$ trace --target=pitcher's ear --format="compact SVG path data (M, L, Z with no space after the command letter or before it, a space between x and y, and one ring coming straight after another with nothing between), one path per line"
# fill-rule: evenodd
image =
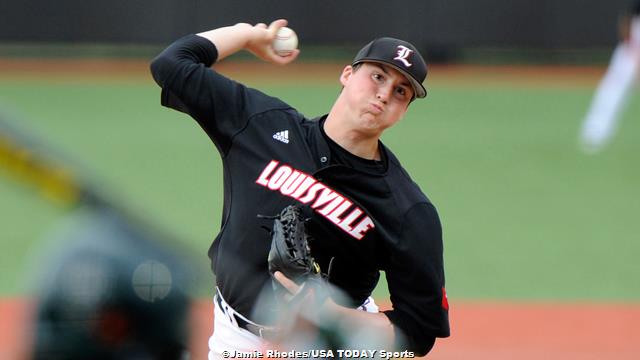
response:
M342 71L342 72L340 76L340 81L343 87L344 86L346 85L346 83L353 73L354 68L350 65L347 65Z

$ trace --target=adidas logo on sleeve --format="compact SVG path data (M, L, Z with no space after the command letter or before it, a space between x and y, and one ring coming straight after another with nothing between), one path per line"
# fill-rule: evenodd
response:
M289 137L288 135L289 131L287 130L283 130L285 131L279 131L272 135L273 139L277 140L286 144L290 143L289 142Z

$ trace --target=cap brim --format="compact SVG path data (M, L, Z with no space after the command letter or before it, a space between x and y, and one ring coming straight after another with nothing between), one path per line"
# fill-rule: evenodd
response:
M417 81L407 72L403 69L397 65L391 62L383 61L376 59L369 59L363 58L353 63L352 66L354 66L360 63L367 62L377 63L386 65L391 67L395 69L405 76L409 81L412 86L416 98L426 98L427 92L423 85Z

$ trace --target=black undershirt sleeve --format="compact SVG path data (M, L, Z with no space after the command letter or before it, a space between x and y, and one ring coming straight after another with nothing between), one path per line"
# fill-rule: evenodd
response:
M384 313L394 325L398 334L397 339L401 339L405 342L397 345L421 356L427 353L433 345L436 337L449 337L448 303L446 299L443 257L442 231L440 221L436 210L431 203L421 203L414 206L405 214L401 237L390 247L391 255L389 267L385 270L393 309Z
M248 114L251 110L250 98L249 93L252 91L241 84L229 79L209 67L216 62L218 55L215 45L207 39L196 35L188 35L176 41L159 54L151 63L151 72L154 79L162 89L161 101L163 105L190 115L196 120L214 142L223 155L228 151L233 137L246 126L248 119Z

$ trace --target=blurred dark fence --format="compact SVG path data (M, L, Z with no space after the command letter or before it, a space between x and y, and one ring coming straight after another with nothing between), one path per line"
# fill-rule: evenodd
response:
M267 22L279 17L288 18L292 27L298 31L304 45L359 45L375 36L386 35L407 38L418 46L441 50L479 47L555 49L581 49L610 46L616 42L616 21L629 0L422 0L404 1L382 0L112 0L106 1L84 0L5 0L0 2L0 43L42 42L69 43L101 43L162 45L184 34L201 31L238 22Z

